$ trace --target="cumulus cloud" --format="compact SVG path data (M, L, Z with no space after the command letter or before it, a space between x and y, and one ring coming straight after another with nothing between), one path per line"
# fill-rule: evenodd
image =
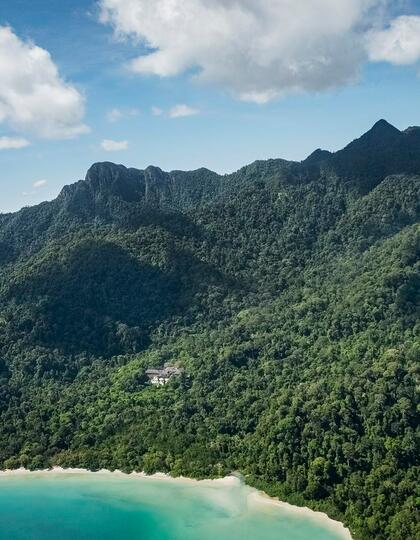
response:
M0 137L0 150L19 149L24 148L30 145L30 143L27 139L19 137L14 137L2 136L4 137Z
M108 110L106 117L108 121L109 122L113 123L123 119L126 118L134 117L139 115L139 110L135 108L124 110L117 108L115 108L109 111Z
M127 150L128 148L128 141L117 141L108 139L104 139L101 144L101 146L105 151L109 152Z
M108 110L106 117L109 122L116 122L122 118L123 116L123 114L120 109L115 108L109 111Z
M118 35L131 37L134 43L141 43L144 52L130 63L131 70L140 74L152 74L165 77L192 71L198 80L219 84L244 100L263 103L283 94L298 91L319 91L356 80L366 55L363 37L376 8L383 6L384 0L255 0L133 0L100 0L102 22L113 26Z
M404 65L413 64L420 61L420 16L400 16L390 22L387 28L369 32L367 37L369 56L372 61L385 61L397 65Z
M35 181L33 184L33 186L35 189L39 189L46 186L48 182L44 179L40 179L42 180Z
M176 105L170 109L169 114L170 118L179 118L193 116L198 114L199 112L198 110L191 107L185 104L180 104Z
M76 88L62 79L57 68L48 52L32 43L23 41L8 27L0 26L0 123L5 122L18 131L30 132L44 138L72 138L88 131L87 126L83 123L84 111L84 99Z

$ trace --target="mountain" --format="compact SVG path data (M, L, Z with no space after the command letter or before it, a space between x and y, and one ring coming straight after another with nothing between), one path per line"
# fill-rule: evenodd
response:
M402 132L389 124L384 120L380 120L365 134L359 139L355 140L333 157L333 167L340 175L363 179L363 185L364 191L371 189L385 177L394 174L409 173L414 174L418 173L420 162L420 130L415 128Z
M364 135L336 153L318 149L301 163L276 159L256 162L223 177L206 169L165 172L154 166L141 171L110 163L93 164L84 179L64 188L56 200L0 217L0 468L64 466L169 472L174 475L213 477L240 470L248 482L286 500L326 512L349 525L355 540L414 540L420 536L415 498L419 473L418 423L419 295L420 127L401 131L382 120ZM149 385L146 370L172 364L184 369L163 388Z

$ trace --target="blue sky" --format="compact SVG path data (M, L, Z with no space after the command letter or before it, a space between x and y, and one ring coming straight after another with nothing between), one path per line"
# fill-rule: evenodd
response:
M319 46L324 53L337 46L337 55L329 60L332 68L327 72L310 68L292 83L283 61L290 54L289 66L305 60L305 54L313 54L295 43L292 37L285 38L268 25L266 19L273 14L256 9L240 28L228 12L214 11L215 22L194 20L177 30L168 19L164 0L156 0L163 14L145 10L138 21L127 10L153 2L149 0L103 0L101 21L99 3L89 0L0 0L0 27L10 29L2 45L17 47L22 54L35 44L50 54L50 61L57 69L58 90L72 86L72 105L37 104L36 120L22 119L11 100L2 119L2 99L7 101L10 84L20 85L19 74L3 81L0 68L0 139L8 137L0 154L2 194L0 212L8 212L55 197L62 187L83 177L91 163L108 160L139 168L154 164L166 170L205 167L221 172L229 172L257 159L276 157L301 160L318 147L335 150L361 134L381 117L401 128L420 123L420 46L408 38L407 45L399 38L397 49L391 47L396 34L405 36L418 28L420 9L419 2L392 2L373 16L362 8L363 0L342 0L350 23L345 18L336 23L348 30L349 39L345 43L332 41L327 28L311 27L311 16L294 30L314 37L312 49ZM220 34L220 15L229 22L220 37L220 49L209 47L208 42ZM369 35L369 53L355 52L354 58L349 58L362 37ZM183 0L196 18L201 16L201 0ZM269 49L256 33L266 27L270 43ZM165 58L152 57L147 66L142 59L161 51ZM140 68L134 70L127 65L140 57ZM317 0L321 9L329 8L328 0ZM282 8L284 0L271 0L276 8ZM81 117L69 128L72 113ZM249 0L243 0L243 13L247 15ZM243 32L250 32L249 43L244 43ZM208 24L209 30L197 31L201 24ZM369 16L369 28L359 29ZM67 117L64 129L60 113ZM270 57L270 61L261 60L264 54Z

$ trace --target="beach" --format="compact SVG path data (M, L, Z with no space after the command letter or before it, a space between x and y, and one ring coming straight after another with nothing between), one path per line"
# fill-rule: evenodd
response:
M197 480L184 477L173 477L164 473L157 473L153 475L148 475L142 472L125 473L119 470L111 471L104 469L94 472L80 468L64 468L56 466L50 469L32 471L22 468L14 470L0 471L0 479L9 477L46 477L67 475L87 477L112 477L124 479L135 478L142 480L147 480L167 482L173 485L186 486L195 486L206 490L206 497L212 500L221 506L227 506L231 504L232 494L230 490L245 490L246 507L248 511L259 510L266 508L276 508L288 515L308 520L330 531L340 540L352 540L351 533L342 523L330 518L324 513L314 511L306 507L298 507L269 496L263 492L243 484L239 477L233 475L218 479Z

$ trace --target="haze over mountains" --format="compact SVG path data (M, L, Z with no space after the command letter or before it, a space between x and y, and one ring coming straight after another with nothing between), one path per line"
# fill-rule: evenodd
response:
M318 149L301 163L277 159L256 162L223 177L208 170L164 172L155 166L143 171L109 163L94 164L85 179L63 189L56 200L0 217L0 460L2 467L45 467L53 464L158 471L204 478L239 469L251 483L292 502L321 509L350 525L355 539L415 540L420 532L415 500L419 467L416 379L419 355L419 291L420 127L400 131L381 119L369 132L336 153ZM144 370L167 363L182 366L186 373L159 390L148 386Z

